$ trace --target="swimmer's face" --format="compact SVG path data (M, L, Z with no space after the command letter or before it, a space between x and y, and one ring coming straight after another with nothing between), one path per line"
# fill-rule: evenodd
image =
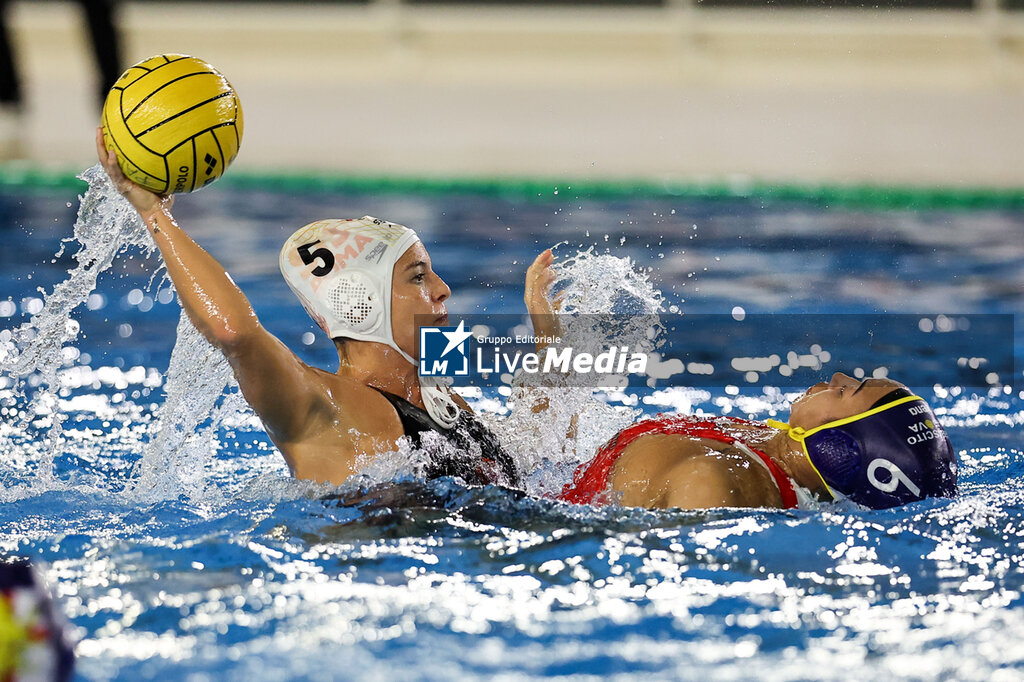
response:
M448 324L445 302L451 294L450 288L432 269L430 258L422 242L416 241L395 264L393 269L391 307L393 336L398 346L412 357L418 357L418 339L419 335L416 316L432 317L433 322L426 323L442 327Z
M876 402L895 389L905 387L898 382L888 379L867 379L862 382L842 373L835 373L829 382L822 382L811 387L798 399L792 405L789 424L794 427L813 428L829 422L855 415L868 410Z

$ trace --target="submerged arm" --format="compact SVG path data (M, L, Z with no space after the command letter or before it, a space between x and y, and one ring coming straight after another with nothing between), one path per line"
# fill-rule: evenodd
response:
M115 153L105 148L101 130L97 130L97 148L100 160L117 189L138 211L160 251L183 308L194 325L211 344L221 350L232 366L243 393L276 440L294 441L308 425L313 408L323 402L320 382L311 380L316 374L277 339L261 326L249 301L222 266L180 228L170 212L174 197L157 195L126 178L118 165Z

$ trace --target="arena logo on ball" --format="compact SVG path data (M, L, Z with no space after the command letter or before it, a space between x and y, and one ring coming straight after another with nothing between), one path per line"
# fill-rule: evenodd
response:
M598 350L579 351L570 346L561 345L562 339L555 337L538 337L531 334L519 334L506 336L481 334L467 328L464 320L457 326L440 327L432 326L420 326L419 375L424 376L474 377L485 380L521 373L537 375L541 374L597 376L628 375L644 375L647 369L648 354L644 352L631 352L627 345L611 345ZM547 346L540 352L526 349L539 345Z

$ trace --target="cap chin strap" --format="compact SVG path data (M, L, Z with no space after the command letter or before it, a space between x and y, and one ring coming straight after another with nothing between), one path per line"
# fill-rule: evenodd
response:
M924 400L917 395L910 395L854 415L826 423L808 430L801 427L792 427L787 423L772 419L766 419L766 425L786 432L789 437L800 444L807 460L834 499L839 499L818 470L811 458L806 443L806 439L820 431L845 425L909 402Z
M449 381L445 381L446 377L419 377L422 398L425 408L432 419L444 428L452 428L456 423L461 410L452 398L448 388Z
M461 409L451 396L449 388L451 381L450 377L419 376L418 379L425 408L430 417L439 425L446 429L452 428L457 422ZM389 340L381 340L394 349L405 359L413 365L418 367L418 363L395 343Z
M799 443L808 462L833 499L838 499L835 493L825 480L814 464L810 456L805 440L812 432L815 432L820 429L812 429L811 433L800 427L792 427L787 423L772 419L767 419L765 423L769 426L786 432L791 439Z

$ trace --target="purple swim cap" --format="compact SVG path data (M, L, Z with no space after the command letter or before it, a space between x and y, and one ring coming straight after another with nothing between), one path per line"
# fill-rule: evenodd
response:
M830 422L808 430L782 425L793 439L801 443L810 461L830 490L838 492L859 504L875 509L890 508L934 496L949 497L955 495L957 483L957 458L946 434L925 400L908 392L905 396L850 417Z

